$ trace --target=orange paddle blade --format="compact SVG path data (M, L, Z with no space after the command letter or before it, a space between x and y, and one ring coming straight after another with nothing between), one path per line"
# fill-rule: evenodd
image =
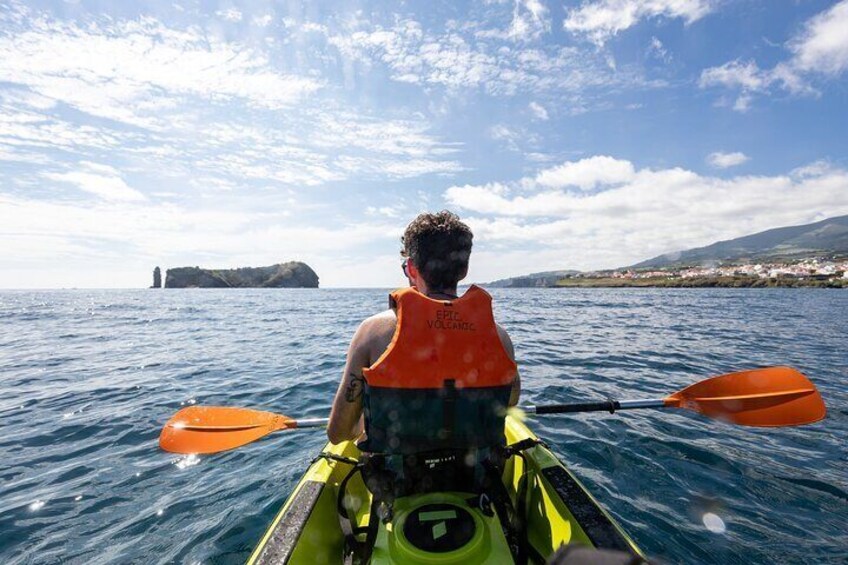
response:
M160 448L166 451L184 454L203 454L214 453L231 449L247 444L277 430L296 427L296 421L286 416L263 411L240 408L207 406L192 406L180 410L166 423L160 435L159 442Z
M703 380L669 396L664 399L666 406L692 409L706 416L742 425L770 427L802 425L819 421L825 417L826 409L822 398L812 382L798 371L789 367L771 367L727 374Z

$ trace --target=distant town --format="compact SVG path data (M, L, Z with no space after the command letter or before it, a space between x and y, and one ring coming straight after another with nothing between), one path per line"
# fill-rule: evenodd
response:
M710 245L657 256L633 265L616 269L587 272L572 270L546 271L492 281L486 285L495 288L582 287L807 287L848 288L848 214L804 225L780 227L733 239L718 241Z
M670 267L650 270L628 269L586 272L565 275L556 282L555 286L656 286L701 287L719 286L724 287L766 287L770 286L791 287L817 287L848 288L848 259L808 258L799 261L753 263L703 266Z

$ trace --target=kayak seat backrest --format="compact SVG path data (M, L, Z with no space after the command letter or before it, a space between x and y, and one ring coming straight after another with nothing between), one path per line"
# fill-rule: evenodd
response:
M367 439L358 446L365 452L405 455L447 449L465 450L477 448L491 448L505 445L504 426L505 411L511 392L511 385L495 387L457 389L449 380L447 385L436 389L404 389L366 386L364 396L364 412L368 424Z
M502 487L503 456L501 450L484 448L467 450L442 450L403 455L363 454L361 460L363 478L369 491L377 497L385 500L416 494L435 492L456 492L479 493Z

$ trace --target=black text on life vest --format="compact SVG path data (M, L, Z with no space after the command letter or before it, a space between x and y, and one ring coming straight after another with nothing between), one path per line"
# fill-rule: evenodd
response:
M436 310L436 318L433 320L428 320L427 324L430 329L445 330L476 331L476 329L473 323L462 320L458 312L446 309Z

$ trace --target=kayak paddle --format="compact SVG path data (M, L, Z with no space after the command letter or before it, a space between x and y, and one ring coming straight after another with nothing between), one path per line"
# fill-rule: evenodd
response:
M826 409L823 400L813 383L799 371L789 367L770 367L726 374L706 379L660 399L619 401L611 400L593 403L566 404L526 407L525 412L535 414L549 414L600 411L614 412L618 410L649 408L683 408L692 410L708 417L746 426L767 427L795 426L817 422L825 417Z
M770 367L726 374L706 379L660 399L630 400L531 406L522 408L525 412L536 415L601 411L614 412L618 410L649 408L682 408L692 410L708 417L741 425L763 427L797 426L817 422L825 417L826 409L823 400L813 383L798 371L789 367ZM328 418L296 419L276 413L242 408L204 406L193 406L179 410L165 425L161 433L159 443L163 450L178 453L214 453L231 449L250 443L278 430L326 426Z
M323 426L327 424L327 418L296 420L282 414L243 408L211 406L192 406L179 410L165 425L160 435L159 442L160 448L166 451L177 453L214 453L229 450L250 443L278 430Z

